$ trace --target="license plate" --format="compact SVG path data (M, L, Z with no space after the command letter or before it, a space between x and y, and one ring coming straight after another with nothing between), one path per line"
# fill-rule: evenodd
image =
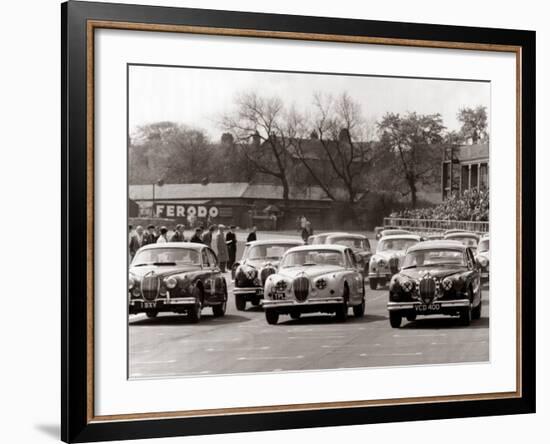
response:
M433 304L425 304L417 305L415 308L417 312L434 311L439 311L441 307L441 305L437 303Z
M264 292L263 289L264 288L261 288L256 290L256 295L261 296L262 296Z
M143 304L143 308L155 308L156 306L156 302L144 302Z
M286 298L286 297L285 293L276 293L273 295L273 299L276 300L282 300Z

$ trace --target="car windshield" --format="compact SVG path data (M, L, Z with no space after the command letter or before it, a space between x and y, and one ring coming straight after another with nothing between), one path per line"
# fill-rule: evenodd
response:
M404 251L410 247L418 243L417 239L386 239L378 242L377 251L386 251L393 250Z
M139 251L138 252L132 262L131 266L158 265L200 265L200 252L194 249L180 248L151 248Z
M432 250L419 250L408 253L405 257L402 267L403 269L410 268L434 266L454 265L455 266L466 266L464 253L460 250L440 249L436 249Z
M327 239L327 243L331 244L335 244L347 246L351 248L361 249L363 250L368 249L367 244L365 239L360 238L338 237L332 237Z
M479 252L488 252L489 250L489 239L484 239L479 242L478 249Z
M279 260L287 250L298 245L299 244L271 244L267 245L257 245L249 247L244 257L249 260L259 260L263 259L265 260L270 259L275 260Z
M326 265L335 265L345 267L345 259L343 254L339 251L324 249L317 249L315 250L303 250L291 252L286 254L281 263L282 268L301 266Z
M453 240L461 242L463 245L476 248L478 243L477 238L469 236L450 236L446 238L450 239L448 240Z

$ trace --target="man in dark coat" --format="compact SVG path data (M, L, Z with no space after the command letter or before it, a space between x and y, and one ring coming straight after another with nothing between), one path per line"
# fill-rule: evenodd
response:
M210 225L208 229L202 235L202 242L207 246L212 248L212 241L214 232L216 227L214 225Z
M252 227L252 231L248 234L247 241L248 242L256 241L257 239L257 233L256 235L257 228L258 227L254 226Z
M195 243L203 243L201 236L202 232L202 227L197 227L193 236L191 237L190 242Z
M170 239L170 242L183 242L185 241L184 232L184 227L182 224L178 224L175 229Z
M229 229L226 235L226 240L228 255L228 259L227 266L230 270L234 263L235 263L237 246L237 241L235 233L232 231L236 228L233 224Z
M154 225L150 225L147 227L147 231L143 236L143 241L142 245L155 244L158 238L156 234L155 227Z

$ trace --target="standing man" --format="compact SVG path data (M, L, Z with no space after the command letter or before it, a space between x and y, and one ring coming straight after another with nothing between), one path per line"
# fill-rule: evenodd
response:
M220 224L218 227L218 231L214 237L213 244L215 248L221 271L224 273L226 270L226 264L228 260L228 251L225 239L224 232L225 226Z
M235 262L236 257L237 243L236 235L234 232L237 226L231 225L226 235L226 241L228 253L228 261L227 266L230 270Z
M146 245L156 243L157 239L157 237L154 225L149 225L147 228L147 232L144 234L143 245Z
M141 226L137 226L135 232L131 234L129 246L130 255L130 259L133 259L137 251L143 244L144 237L143 234L143 227Z
M258 227L254 226L252 227L252 231L249 233L246 241L249 242L256 241L257 239L257 233L256 235L257 228Z
M308 223L310 222L306 220L303 224L301 230L301 236L302 238L304 243L307 244L308 238L310 236L308 228Z
M166 227L162 226L160 229L160 235L157 240L156 243L166 243L168 242L167 235L168 231Z
M203 230L202 227L197 227L193 236L191 237L190 242L195 243L203 243L201 236Z
M170 239L170 242L183 242L185 241L184 232L184 226L181 224L177 224L174 232Z
M202 235L202 242L209 247L212 248L212 240L215 229L215 225L210 225L208 229Z

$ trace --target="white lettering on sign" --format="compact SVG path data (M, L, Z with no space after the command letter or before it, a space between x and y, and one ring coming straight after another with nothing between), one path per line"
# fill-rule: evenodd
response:
M203 218L209 216L213 219L219 215L219 209L214 206L210 207L200 206L188 206L176 204L155 204L155 212L156 217L175 217L182 218L188 216L197 216Z

